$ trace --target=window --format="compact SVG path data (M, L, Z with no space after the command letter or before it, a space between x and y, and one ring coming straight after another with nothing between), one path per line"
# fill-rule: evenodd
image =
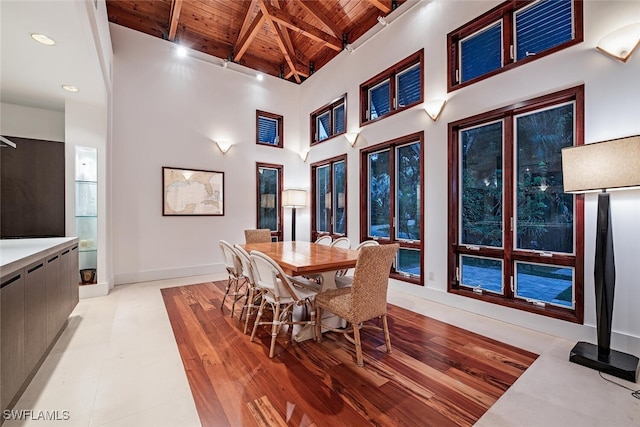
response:
M450 145L449 198L450 249L449 256L449 280L451 292L575 322L582 322L583 310L582 294L583 284L583 197L564 193L561 160L561 148L583 143L583 86L566 90L451 124Z
M422 181L424 165L423 156L423 133L420 132L370 147L361 151L362 188L366 193L361 202L361 240L374 239L382 243L400 243L400 248L391 276L411 283L422 284L422 253L423 249L422 238Z
M581 42L583 37L582 0L528 0L520 2L507 1L477 18L448 34L449 70L449 91L456 89L522 64Z
M284 143L283 138L283 116L262 111L256 110L256 143L259 144L282 148Z
M346 155L344 155L311 164L312 178L312 241L323 235L330 235L335 238L346 235L347 223L346 214L347 210L346 163Z
M361 104L360 124L362 125L411 107L423 101L423 49L414 54L362 84L360 86Z
M346 93L339 98L324 106L312 113L310 126L311 132L311 145L318 143L346 132Z
M257 197L257 228L261 228L271 229L272 239L277 241L282 239L282 211L280 199L283 188L283 166L279 165L262 163L256 163Z

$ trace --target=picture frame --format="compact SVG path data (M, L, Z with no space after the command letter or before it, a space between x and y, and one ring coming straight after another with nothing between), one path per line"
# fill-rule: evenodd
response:
M163 195L163 216L224 216L224 172L195 169L188 169L172 167L162 167Z

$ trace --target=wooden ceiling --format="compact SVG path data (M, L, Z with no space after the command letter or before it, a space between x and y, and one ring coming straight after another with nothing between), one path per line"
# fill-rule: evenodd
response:
M407 0L107 0L107 11L110 22L157 37L184 45L192 49L266 73L299 83L326 64L349 44L353 43L366 32L378 23L378 17L384 17Z

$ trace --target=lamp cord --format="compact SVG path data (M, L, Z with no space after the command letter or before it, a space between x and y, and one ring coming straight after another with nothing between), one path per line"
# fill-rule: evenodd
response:
M601 371L599 371L599 374L601 378L607 381L632 392L631 395L637 399L640 399L640 388L639 390L635 390L617 382L616 382L604 377Z

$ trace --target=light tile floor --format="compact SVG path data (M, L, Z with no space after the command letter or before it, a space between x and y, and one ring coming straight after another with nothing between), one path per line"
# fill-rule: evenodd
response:
M34 417L43 415L42 411L57 411L60 419L68 412L68 420L50 421L27 419L22 421L6 420L5 427L59 425L63 426L190 427L200 424L160 292L160 288L224 279L223 275L209 275L117 286L108 296L81 300L71 316L67 327L17 404L15 410L33 410ZM633 398L628 391L602 380L595 371L567 362L568 354L574 343L396 292L390 291L389 302L437 319L534 352L542 355L476 424L485 427L518 426L574 426L587 427L640 426L640 400ZM637 390L640 385L615 379Z

